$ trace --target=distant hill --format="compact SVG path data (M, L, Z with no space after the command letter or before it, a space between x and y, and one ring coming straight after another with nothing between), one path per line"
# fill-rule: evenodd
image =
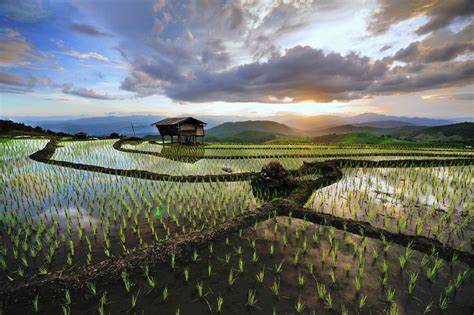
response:
M339 127L338 131L332 131L338 133L363 132L375 132L381 134L406 131L415 126L426 127L451 124L466 121L472 121L474 117L442 119L437 119L418 117L393 116L369 113L353 116L325 115L305 116L290 115L286 116L280 115L262 118L258 121L270 121L283 124L290 128L298 130L305 134L316 136L332 132L329 128ZM156 128L150 124L166 117L157 113L156 115L112 115L100 117L74 118L65 117L61 118L21 117L5 117L12 120L35 126L37 125L44 129L72 134L79 132L85 132L93 136L106 136L114 132L125 135L133 135L131 124L133 124L136 136L158 135ZM195 115L183 113L179 116L192 116L203 121L207 122L206 131L226 122L245 122L253 119L247 116L207 115ZM286 134L291 131L276 131L271 128L256 129L262 132ZM353 128L355 127L367 127L381 129L377 131L365 128ZM249 129L242 128L242 131L255 129ZM399 131L392 128L401 128Z
M362 127L383 128L381 129L404 127L415 126L415 124L403 121L391 120L386 120L382 121L372 121L361 123L356 123L352 124L353 126Z
M293 118L285 123L291 127L297 127L303 130L318 132L325 129L342 125L349 125L370 127L383 128L389 128L407 126L434 126L451 124L455 121L444 119L437 119L418 117L393 116L371 113L367 113L349 117L333 115L322 115L297 118L298 119Z
M295 127L303 130L312 131L317 131L322 129L326 129L332 127L343 124L349 124L345 117L338 116L334 115L319 115L317 116L311 116L307 117L295 118L285 122L288 126Z
M447 144L474 145L474 123L467 122L442 126L428 127L406 126L408 127L388 128L384 129L367 127L357 127L350 125L341 126L333 128L326 129L333 132L318 136L313 141L317 143L365 144L391 144L414 143L439 144ZM361 132L364 128L371 131ZM347 131L345 134L343 131Z
M456 142L463 143L467 145L474 145L474 123L470 122L463 122L465 123L460 123L442 126L429 127L416 130L404 131L399 134L394 132L392 135L415 140L422 141L426 141L442 143L449 142Z
M334 134L361 133L373 133L382 135L399 134L410 131L413 131L425 128L420 126L415 126L411 124L400 122L393 121L389 121L385 126L383 122L374 122L358 124L347 124L320 130L313 133L317 135Z
M370 122L395 121L408 123L413 125L422 126L431 126L444 125L452 123L452 121L445 119L439 119L419 117L413 117L397 116L387 115L372 113L365 113L355 116L354 116L349 119L351 123L363 123Z
M112 115L99 117L71 118L65 117L53 119L47 119L39 117L4 117L12 120L58 132L64 132L72 134L82 131L94 136L107 136L113 132L126 135L133 135L132 123L137 136L158 135L157 130L151 124L166 117L158 114L156 115ZM259 120L274 121L299 130L303 130L306 134L321 135L321 130L344 125L351 125L357 127L390 128L397 128L415 126L434 126L451 124L466 121L473 121L473 117L445 119L439 119L416 117L393 116L369 113L353 116L326 115L308 116L289 115L285 117L281 115L264 117ZM226 122L239 122L251 120L253 118L246 116L212 115L195 115L184 112L181 116L192 116L207 123L206 129L215 127ZM359 130L349 130L346 132L366 132L370 129L361 129Z
M69 136L65 133L59 133L46 129L44 129L38 126L34 127L21 123L17 123L10 120L0 120L0 136L7 136L11 137L20 136Z
M338 126L320 130L315 133L320 135L329 134L338 134L357 133L365 133L369 132L374 133L378 133L382 130L386 130L385 129L366 126L344 125L340 125Z
M304 135L303 131L292 128L283 124L272 121L245 121L241 122L227 122L205 131L207 141L245 142L253 142L253 143L270 141L275 139L280 136L297 136Z

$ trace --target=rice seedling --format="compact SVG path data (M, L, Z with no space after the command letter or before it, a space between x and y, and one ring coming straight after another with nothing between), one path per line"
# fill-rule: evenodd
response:
M367 296L365 295L361 295L358 300L357 305L359 312L361 311L366 304Z
M122 271L121 276L126 292L129 293L131 289L131 284L128 275L126 271Z
M246 306L250 307L251 308L255 308L257 307L256 304L258 300L256 298L256 290L248 290L247 297L247 301Z
M257 280L260 284L263 284L264 283L265 275L265 267L264 267L259 271L258 271L256 276Z
M66 305L70 305L72 300L71 299L71 295L69 289L66 289L64 292L64 302Z
M428 280L433 281L436 277L439 271L443 264L443 260L437 258L432 266L428 268L426 272L426 276Z
M39 311L39 294L36 294L36 295L32 302L33 307L33 311L36 313L40 312Z
M107 303L107 293L108 292L104 291L99 301L99 306L98 311L99 315L105 315L105 306Z
M93 296L97 295L97 291L95 282L87 282L87 284L86 284L90 294Z
M183 273L186 284L187 283L189 282L189 269L190 268L186 267L183 269Z
M409 281L408 292L410 296L411 294L412 296L413 292L419 273L419 271L415 272L410 272L409 275Z
M324 298L325 303L325 307L329 309L333 309L333 300L330 292L328 291L326 295L325 296L325 300Z
M316 282L317 286L317 293L320 300L324 300L328 291L327 290L325 285L318 282Z
M272 293L275 297L279 298L280 292L280 280L275 278L270 288L271 288Z
M233 269L232 267L229 271L227 282L229 287L230 287L234 284L237 279L237 277L234 273Z
M299 297L295 305L295 310L297 314L302 314L305 308L305 303L301 301L301 297Z
M449 305L449 300L447 296L440 295L439 299L439 303L438 304L439 308L443 311L447 309Z
M222 307L224 303L224 298L222 296L218 296L216 299L217 311L218 314L222 313Z
M132 294L131 299L131 309L135 309L136 308L136 304L137 304L140 291L140 288L139 288L136 294Z
M238 263L238 271L241 273L243 273L245 269L245 264L243 259L241 258L239 258Z
M162 300L165 302L167 299L169 295L168 291L168 287L167 286L163 289L162 294Z
M394 303L395 293L395 289L387 288L386 293L386 298L387 302L392 303Z
M60 308L62 309L62 314L65 315L69 315L71 311L70 306L68 305L64 305Z
M204 297L203 288L203 283L201 282L197 282L196 284L196 288L199 298L203 298Z
M283 270L283 265L284 261L283 259L280 263L276 264L275 265L274 271L276 275L279 275Z
M298 275L298 285L301 287L303 287L306 281L305 282L305 278L303 274L301 274L301 270Z

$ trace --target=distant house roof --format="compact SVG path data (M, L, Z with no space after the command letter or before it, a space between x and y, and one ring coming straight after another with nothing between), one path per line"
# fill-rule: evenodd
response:
M83 132L77 132L79 133L75 133L75 135L87 135L87 133Z
M191 117L177 117L173 118L166 118L157 122L156 122L151 125L162 126L166 126L179 124L181 123L190 121L195 123L202 124L206 125L206 123L195 118Z

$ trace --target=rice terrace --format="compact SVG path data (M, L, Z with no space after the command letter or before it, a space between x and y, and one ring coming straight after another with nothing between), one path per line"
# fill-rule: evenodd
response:
M93 140L55 137L50 139L3 139L0 145L2 154L1 265L2 300L5 312L74 313L149 313L158 307L164 313L224 313L239 310L258 313L367 313L396 312L409 309L414 312L443 311L466 313L474 285L471 273L474 264L473 243L473 150L445 147L338 145L264 145L210 144L203 146L176 146L138 139ZM220 167L226 165L236 172L228 173Z
M474 315L474 2L469 0L250 0L1 0L0 5L0 315L35 314L87 315L144 314L176 315L215 314L249 314Z

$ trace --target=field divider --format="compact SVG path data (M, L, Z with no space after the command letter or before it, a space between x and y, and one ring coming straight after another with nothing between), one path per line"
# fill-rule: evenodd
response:
M38 162L75 169L89 171L106 174L151 180L181 182L212 182L216 181L225 182L233 182L250 180L259 174L259 172L245 172L226 174L192 175L172 175L134 169L121 169L105 167L95 165L56 160L52 159L58 144L57 140L51 139L44 148L28 156ZM353 167L422 167L445 166L474 164L474 158L458 158L456 159L446 159L442 160L420 159L388 160L373 161L367 160L335 159L331 161L340 168ZM313 174L313 170L304 166L315 163L304 163L302 167L296 170L288 170L290 176L300 176ZM318 163L323 164L323 162Z
M418 156L431 157L455 157L474 158L474 155L470 154L451 154L431 152L383 152L379 153L375 152L367 153L312 153L286 154L277 154L255 155L214 155L192 154L181 154L177 155L169 154L164 154L160 152L123 148L123 144L130 144L131 142L125 139L120 139L113 144L113 148L119 151L129 153L142 154L155 156L167 159L186 162L193 163L201 159L217 160L240 159L256 159L269 158L273 159L286 158L314 158L337 157L358 157L381 156L410 156L414 157ZM144 141L140 140L135 142L138 144ZM207 148L204 147L199 149L205 150Z

